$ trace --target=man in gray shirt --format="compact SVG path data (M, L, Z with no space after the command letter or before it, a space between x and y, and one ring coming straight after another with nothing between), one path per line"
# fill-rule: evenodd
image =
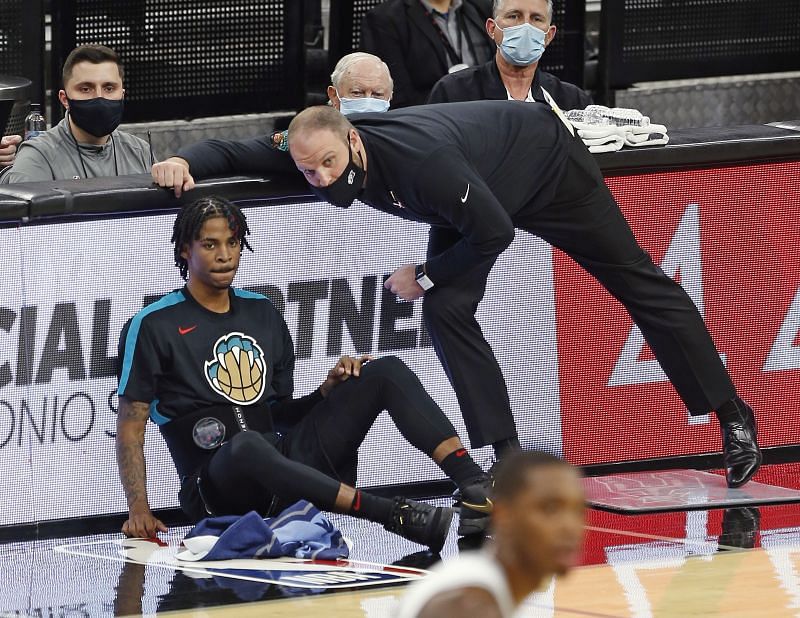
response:
M123 71L116 53L107 47L91 45L79 47L72 51L65 61L62 72L63 88L59 93L59 100L67 111L66 117L50 130L21 144L12 168L3 180L10 183L65 179L76 179L144 173L149 171L154 159L150 146L138 137L116 130L122 118L124 100Z

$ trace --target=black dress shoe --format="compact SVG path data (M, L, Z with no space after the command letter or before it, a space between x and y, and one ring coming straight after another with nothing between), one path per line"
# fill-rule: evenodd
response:
M723 410L718 410L717 415L720 421L723 445L723 463L728 487L733 488L739 487L748 482L761 465L762 455L756 439L757 431L755 419L752 408L737 397L725 405Z
M722 522L722 530L718 540L720 546L734 547L750 549L755 547L757 533L760 529L760 510L754 506L725 509Z

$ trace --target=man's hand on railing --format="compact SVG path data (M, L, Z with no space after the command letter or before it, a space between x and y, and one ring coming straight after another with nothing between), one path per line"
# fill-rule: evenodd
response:
M172 157L162 162L155 163L152 168L152 176L154 181L158 186L173 189L176 197L180 197L183 191L189 191L195 187L195 182L189 171L189 164L185 159L178 157Z

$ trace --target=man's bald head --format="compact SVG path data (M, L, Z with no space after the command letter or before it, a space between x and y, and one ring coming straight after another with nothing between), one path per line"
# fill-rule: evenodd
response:
M308 107L298 114L290 123L288 133L289 148L291 149L293 139L312 135L321 131L330 131L344 139L354 127L338 110L326 105Z
M289 152L298 168L304 175L309 184L315 187L327 187L338 179L351 162L366 171L366 157L359 133L341 113L329 106L315 106L304 110L293 119L288 130L288 140Z

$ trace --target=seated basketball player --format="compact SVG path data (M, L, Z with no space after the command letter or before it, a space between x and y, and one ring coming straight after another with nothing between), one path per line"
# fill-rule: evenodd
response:
M460 618L468 616L480 616L486 618L510 618L529 594L548 584L552 575L564 575L578 558L583 532L585 507L583 490L577 470L561 459L541 452L517 452L500 461L497 469L493 494L494 508L491 525L493 542L478 553L466 554L434 568L431 576L411 586L395 618Z
M459 534L481 532L487 522L489 479L465 451L456 431L407 366L395 356L379 359L342 357L315 392L293 399L294 352L292 340L284 319L266 297L232 287L249 230L241 209L223 199L211 196L184 206L175 219L173 235L175 262L187 284L143 309L127 323L120 337L119 409L116 442L119 471L130 513L121 530L129 536L150 537L167 528L152 514L147 497L143 443L147 418L159 425L181 480L180 504L194 522L208 515L242 514L255 509L266 516L299 499L307 499L322 509L346 513L382 524L389 530L438 551L445 541L453 512L402 498L387 499L354 489L357 450L379 413L386 409L405 439L433 459L464 493ZM386 464L397 465L394 453L386 452Z

